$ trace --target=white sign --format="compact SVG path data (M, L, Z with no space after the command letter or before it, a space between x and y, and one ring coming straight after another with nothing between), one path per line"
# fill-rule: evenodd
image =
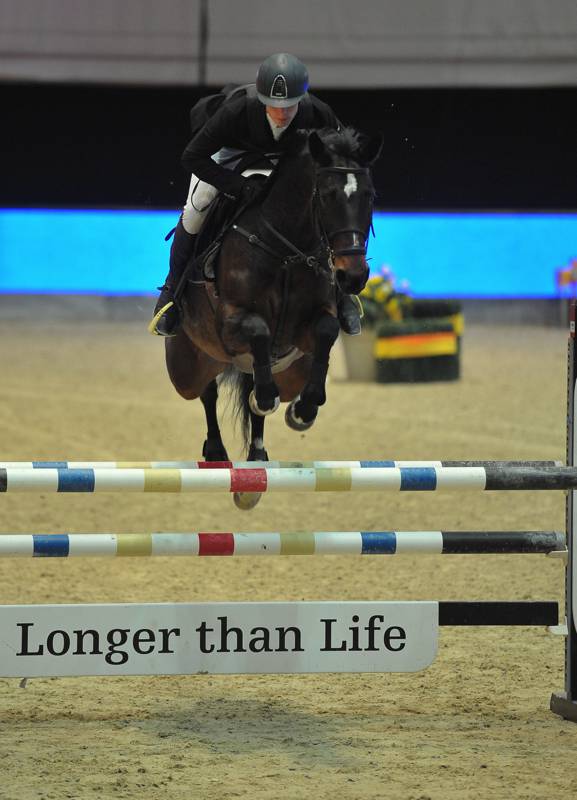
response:
M411 672L428 667L436 657L438 637L438 602L340 602L256 603L236 603L57 605L35 606L0 606L0 676L5 677L234 673Z

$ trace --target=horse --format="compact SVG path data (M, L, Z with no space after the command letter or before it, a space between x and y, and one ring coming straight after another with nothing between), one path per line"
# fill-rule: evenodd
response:
M255 201L243 210L222 238L215 283L186 281L180 301L182 323L176 336L166 339L166 366L175 389L185 400L200 398L206 414L207 434L202 453L207 462L229 462L217 420L218 375L233 375L237 391L237 410L241 414L248 461L269 461L264 444L264 420L283 402L289 402L284 419L293 430L306 431L313 425L319 409L326 401L325 387L330 351L338 336L337 293L358 294L364 288L369 272L366 257L366 243L370 228L375 194L369 168L381 152L382 136L368 138L347 127L343 130L297 131L293 146L284 154ZM239 508L253 508L260 495L235 494L235 502Z

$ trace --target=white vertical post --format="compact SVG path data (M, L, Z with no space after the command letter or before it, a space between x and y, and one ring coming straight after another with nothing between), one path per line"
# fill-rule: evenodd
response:
M577 563L576 555L577 538L577 499L575 490L571 490L567 492L566 511L566 521L568 556L566 572L566 595L565 600L567 623L567 635L565 653L565 687L563 693L554 693L551 698L550 707L553 712L569 720L577 722ZM576 331L576 300L570 302L569 323L567 404L567 464L574 467L577 448L577 427L575 423L576 399L576 350L577 346Z

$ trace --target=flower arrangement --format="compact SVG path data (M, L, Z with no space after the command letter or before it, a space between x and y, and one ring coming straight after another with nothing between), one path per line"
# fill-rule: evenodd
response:
M395 277L389 266L385 265L381 268L379 275L370 278L359 296L364 312L363 322L365 327L373 330L378 335L387 335L403 326L416 322L425 329L429 326L443 320L450 323L459 337L463 335L464 323L461 304L458 300L434 298L430 299L414 299L409 293L409 283L405 280L400 282L398 290L395 285Z
M365 325L372 328L385 321L400 322L411 315L410 309L412 304L412 299L408 293L409 285L407 281L402 281L397 289L395 285L395 277L389 266L385 265L381 268L379 275L369 278L365 287L359 296L363 308Z

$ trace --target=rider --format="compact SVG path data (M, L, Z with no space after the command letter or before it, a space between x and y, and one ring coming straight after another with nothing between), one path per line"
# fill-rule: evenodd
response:
M270 154L272 150L280 155L290 142L290 131L302 129L340 128L340 124L330 107L308 92L308 71L300 60L290 54L280 53L268 57L259 67L255 84L241 87L226 100L190 141L182 155L182 163L186 171L192 174L187 200L175 231L170 253L169 272L157 302L149 329L160 336L175 335L180 323L178 308L174 301L174 291L194 250L196 236L200 230L206 211L219 192L236 199L248 199L255 190L255 184L233 171L243 152ZM348 295L339 295L337 308L342 330L353 335L360 332L358 305Z

